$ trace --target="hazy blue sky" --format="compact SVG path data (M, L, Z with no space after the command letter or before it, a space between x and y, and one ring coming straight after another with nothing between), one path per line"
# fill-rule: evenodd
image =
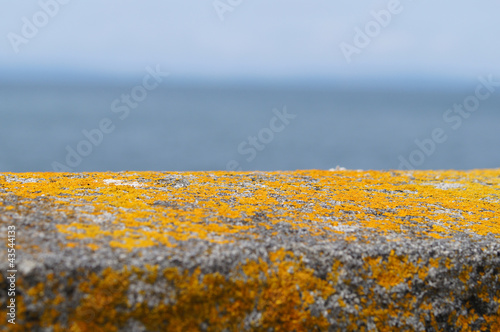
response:
M369 45L358 49L360 54L353 54L348 64L339 46L344 42L354 45L355 28L365 29L374 19L370 11L386 10L391 6L396 9L397 1L307 0L228 0L212 1L150 0L146 1L132 0L58 0L68 4L60 4L56 0L22 1L0 0L0 76L13 75L12 70L29 70L38 67L69 71L96 72L107 75L128 74L142 74L145 66L158 64L178 79L196 76L213 78L242 77L322 77L331 78L381 75L388 76L414 75L459 78L472 78L487 74L500 75L500 19L500 2L496 0L468 1L459 2L448 0L434 1L402 0L386 26L374 31ZM38 19L39 31L25 39L26 20L33 24ZM231 8L219 16L213 4L218 3L221 8ZM54 16L41 13L44 2ZM53 3L59 4L59 9L54 8ZM25 38L21 43L17 36Z

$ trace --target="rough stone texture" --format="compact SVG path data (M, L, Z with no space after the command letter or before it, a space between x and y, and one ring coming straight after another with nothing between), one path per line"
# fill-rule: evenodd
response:
M339 331L500 331L500 170L385 172L339 170L328 171L264 172L241 173L215 172L180 173L150 172L58 174L52 173L0 174L0 228L6 243L8 226L16 227L16 325L7 323L7 308L2 304L0 326L9 331ZM3 245L0 265L1 303L9 301L7 246Z

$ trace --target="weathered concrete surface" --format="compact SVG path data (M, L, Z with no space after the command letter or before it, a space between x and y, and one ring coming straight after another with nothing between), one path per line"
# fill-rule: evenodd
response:
M221 172L178 173L144 172L63 174L46 173L24 174L0 174L0 227L6 243L8 226L16 227L16 325L6 323L7 307L2 305L0 326L9 331L217 331L225 330L286 331L328 330L335 331L500 331L500 169L467 172L441 171L390 172L318 171L233 173ZM8 262L5 244L0 262L1 303L8 301Z

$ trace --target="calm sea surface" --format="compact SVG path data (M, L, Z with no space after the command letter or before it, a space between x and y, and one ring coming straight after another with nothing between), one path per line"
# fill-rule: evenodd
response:
M409 164L419 169L463 169L500 167L500 90L485 101L481 101L478 109L466 118L456 113L445 113L456 104L461 104L467 96L474 94L475 84L455 91L423 90L324 88L320 89L289 88L284 89L165 86L141 95L139 90L135 91L138 102L121 97L132 92L133 84L129 86L70 87L66 86L0 86L0 172L48 171L65 168L76 171L163 170L224 170L229 167L250 170L328 169L338 165L352 169L397 169ZM439 142L430 143L435 130Z

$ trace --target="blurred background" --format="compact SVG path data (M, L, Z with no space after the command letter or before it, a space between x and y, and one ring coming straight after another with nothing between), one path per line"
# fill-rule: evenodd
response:
M495 0L477 2L388 0L384 1L222 0L189 1L157 0L70 1L66 0L0 1L0 172L50 171L191 170L269 170L328 169L338 165L351 169L463 169L500 167L500 45L497 38L500 34L500 3Z

